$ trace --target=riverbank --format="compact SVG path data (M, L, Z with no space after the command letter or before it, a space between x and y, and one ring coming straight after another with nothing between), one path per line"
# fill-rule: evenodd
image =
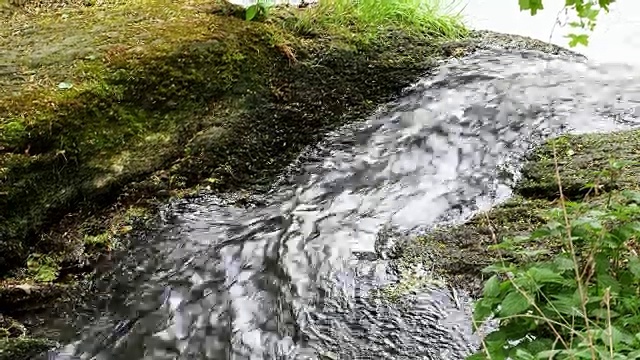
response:
M416 28L392 19L370 19L387 22L384 28L356 17L342 25L327 8L278 8L256 21L245 21L243 9L222 1L111 1L99 2L28 2L17 8L3 6L2 21L9 25L0 29L0 47L11 50L0 55L0 275L4 279L0 288L0 309L9 339L0 345L0 358L19 359L26 345L49 343L28 337L38 321L19 324L9 317L21 319L66 303L66 298L82 296L77 284L114 251L126 245L122 241L132 229L143 227L157 205L173 197L186 196L204 188L218 193L256 191L267 188L273 179L302 149L336 126L364 117L435 66L438 59L467 53L471 46L457 41L467 32L455 18L441 16L427 28Z
M529 155L514 189L514 196L491 210L479 213L463 224L438 228L427 234L406 240L395 254L397 267L410 275L414 267L426 267L435 269L435 277L445 280L448 285L464 289L476 295L480 294L485 278L482 269L501 260L513 261L515 254L491 249L507 240L528 235L551 221L550 211L561 206L557 174L560 179L564 200L591 207L603 206L610 195L616 197L625 190L636 190L640 175L639 158L636 150L640 133L636 130L599 134L565 135L547 141ZM559 245L546 243L551 249ZM415 278L407 280L416 282Z
M473 318L477 326L491 316L500 325L484 339L484 345L473 358L483 359L506 356L517 351L523 356L535 356L547 351L571 354L581 349L582 353L615 353L625 357L637 353L640 343L631 339L640 329L636 314L637 292L640 277L637 239L640 234L640 193L637 186L640 173L637 149L639 130L630 130L599 134L565 135L547 141L529 155L511 199L489 211L478 214L464 224L439 228L421 237L408 239L397 250L395 264L403 280L387 293L399 296L437 278L439 286L448 286L467 291L476 298ZM426 278L417 274L419 269L434 269ZM602 334L601 340L589 338L589 333ZM615 331L610 340L607 328Z

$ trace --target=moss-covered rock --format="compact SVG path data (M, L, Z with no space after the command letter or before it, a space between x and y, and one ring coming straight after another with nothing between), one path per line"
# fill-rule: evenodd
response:
M522 180L517 187L517 191L524 196L535 198L555 199L560 195L556 173L556 162L560 177L564 196L573 199L579 199L589 193L594 194L615 189L628 188L636 188L640 180L640 131L623 131L614 133L600 134L566 135L548 141L533 152L523 170ZM556 154L554 159L554 146Z
M278 8L266 22L245 22L241 9L220 0L177 1L169 3L154 0L108 1L55 7L40 6L37 11L15 11L5 16L0 33L0 47L10 50L0 54L0 174L0 275L26 265L29 254L40 254L66 266L85 261L90 252L78 250L105 231L106 226L76 226L115 203L131 204L146 199L169 196L204 181L216 190L265 185L300 149L331 128L371 111L429 69L443 52L437 40L390 30L375 39L320 30L311 36L307 30L302 35L294 24L301 9Z
M43 353L54 346L55 346L55 343L49 340L40 338L22 337L17 338L0 339L0 360L30 360Z
M516 197L487 212L480 213L464 224L437 228L425 235L406 239L396 249L394 264L402 278L394 292L403 289L407 290L421 283L415 275L418 269L425 271L430 277L443 279L448 285L473 291L478 290L482 279L480 271L485 267L498 259L498 253L488 248L506 237L522 235L545 222L544 212L552 205L549 201L539 200L530 200L520 197Z

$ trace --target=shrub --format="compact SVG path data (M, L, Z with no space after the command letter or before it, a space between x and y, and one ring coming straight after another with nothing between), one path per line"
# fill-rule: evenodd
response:
M493 247L511 254L512 262L502 261L485 269L485 273L493 274L484 284L483 292L474 309L474 325L478 328L486 319L493 318L498 328L484 337L482 349L467 359L640 359L640 260L638 256L640 235L640 191L623 190L595 196L582 202L564 202L561 194L560 206L549 211L549 223L525 236L505 239ZM612 170L604 170L608 174L615 174L617 166L614 162Z

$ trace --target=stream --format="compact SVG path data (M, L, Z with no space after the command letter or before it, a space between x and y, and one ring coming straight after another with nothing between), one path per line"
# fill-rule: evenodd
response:
M596 65L583 60L551 56L533 51L486 50L442 65L433 76L420 80L400 97L360 123L350 124L329 135L325 141L306 150L259 203L243 207L213 196L173 202L164 209L157 231L137 240L133 251L96 286L96 294L104 294L74 325L83 328L65 345L47 355L51 359L462 359L477 348L479 339L470 328L471 299L454 284L428 286L392 303L373 292L397 280L389 265L388 250L394 247L393 237L384 234L418 235L443 222L459 222L510 197L510 186L524 155L543 139L562 133L608 131L636 126L640 112L640 79L629 76L638 70L629 65Z

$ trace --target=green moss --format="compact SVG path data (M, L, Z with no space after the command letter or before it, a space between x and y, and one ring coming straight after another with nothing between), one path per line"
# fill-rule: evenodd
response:
M29 360L53 347L56 344L51 341L38 338L21 337L17 338L0 339L0 360Z
M640 131L624 131L606 134L567 135L549 141L534 151L523 170L523 177L516 190L524 196L535 198L556 198L559 194L553 150L555 144L558 168L564 195L573 199L578 199L589 193L593 194L614 189L627 188L635 188L640 180Z
M399 288L405 291L416 286L416 270L428 270L431 278L445 280L448 284L474 291L479 289L481 279L480 269L494 262L499 254L494 251L489 250L490 246L499 242L505 237L511 237L521 235L531 230L545 221L544 212L552 203L542 200L530 200L520 197L516 197L485 213L480 213L464 224L437 228L427 234L409 239L397 248L397 259L393 262L401 275L401 282L389 290L397 294Z

